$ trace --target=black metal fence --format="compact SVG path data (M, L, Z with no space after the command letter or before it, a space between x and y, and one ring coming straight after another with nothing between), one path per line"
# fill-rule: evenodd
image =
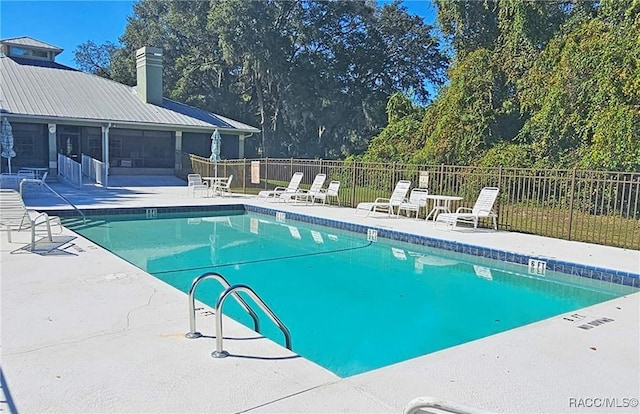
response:
M399 179L410 179L414 186L428 189L429 193L461 196L465 200L452 207L473 205L481 188L485 186L500 187L500 196L496 207L499 217L499 229L640 250L640 173L567 169L563 170L518 168L370 163L301 159L264 159L223 160L217 164L217 174L224 177L233 174L232 191L247 194L255 194L261 190L287 184L294 172L301 171L304 175L302 187L310 185L317 173L327 174L327 184L332 180L340 181L340 200L343 206L354 207L361 201L371 201L378 197L388 197ZM207 159L193 155L184 155L184 169L206 176L215 176L216 166Z

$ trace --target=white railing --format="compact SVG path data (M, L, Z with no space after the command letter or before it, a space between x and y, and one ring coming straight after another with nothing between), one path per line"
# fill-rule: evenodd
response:
M58 171L58 176L62 178L73 185L82 186L82 165L68 157L58 153L57 163Z
M96 159L92 158L88 155L82 154L81 162L82 168L82 174L88 177L92 180L98 184L104 185L105 183L104 176L105 178L105 163Z

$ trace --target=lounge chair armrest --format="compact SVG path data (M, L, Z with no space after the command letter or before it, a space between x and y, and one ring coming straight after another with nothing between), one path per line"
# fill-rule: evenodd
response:
M45 221L48 220L49 217L47 213L45 212L39 213L35 210L27 210L30 219L33 223L37 223L35 222L42 217L44 217ZM36 215L34 216L30 213L36 213Z
M466 211L467 212L472 212L473 210L472 208L464 207L458 207L458 210L457 208L456 213L461 213Z
M388 198L379 197L375 199L374 203L384 202L388 202L391 200Z

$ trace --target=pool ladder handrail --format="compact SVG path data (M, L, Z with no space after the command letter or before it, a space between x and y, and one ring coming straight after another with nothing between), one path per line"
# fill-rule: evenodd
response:
M431 414L441 413L462 414L491 414L491 412L484 410L449 401L444 400L437 398L427 396L416 398L409 402L405 409L403 410L403 414L416 414L420 413Z
M23 184L33 183L38 184L42 186L50 191L55 195L63 200L72 207L75 211L79 213L83 220L83 224L86 224L86 217L84 213L75 205L72 202L52 188L45 182L40 179L25 178L20 181L19 186L19 192L22 198L23 192Z
M201 337L202 333L196 331L195 304L195 294L196 288L201 281L208 279L215 279L226 289L230 288L231 286L227 280L221 274L214 272L207 272L194 279L188 293L189 299L189 315L190 331L184 335L187 338L192 339ZM234 296L243 309L245 309L252 319L254 324L254 330L260 334L259 320L257 315L250 307L243 298L236 293Z
M207 272L194 279L188 293L189 299L189 312L190 330L184 337L191 339L202 337L202 334L196 330L195 305L195 291L200 282L207 279L216 279L225 289L220 295L215 305L216 329L216 349L211 355L215 358L223 358L229 355L223 348L222 319L222 307L227 297L231 295L236 299L243 309L247 311L253 320L254 324L254 330L260 334L259 320L257 315L246 302L236 291L243 291L249 295L259 306L265 313L280 329L283 333L285 338L285 345L287 349L292 350L291 345L291 339L289 330L253 289L246 285L239 284L231 286L225 278L220 274L216 272Z
M257 294L253 289L246 285L242 284L238 284L230 287L220 294L215 306L216 330L216 350L212 352L211 356L215 358L223 358L229 355L229 352L223 350L222 316L222 306L229 295L237 295L236 291L242 291L248 294L280 329L282 331L285 338L285 347L291 351L291 339L289 330L275 314Z

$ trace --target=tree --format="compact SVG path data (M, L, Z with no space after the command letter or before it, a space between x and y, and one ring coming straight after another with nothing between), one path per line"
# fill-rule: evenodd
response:
M361 1L341 2L309 1L293 2L271 1L264 2L220 1L210 13L212 26L220 27L220 43L226 63L237 68L248 99L255 101L259 111L266 154L279 154L336 157L363 150L371 136L384 125L384 103L389 95L399 90L412 90L419 99L426 99L425 75L435 82L441 82L446 60L439 50L439 43L430 33L431 29L418 19L410 16L396 3L378 9L373 4Z
M553 39L523 80L522 95L523 107L532 114L520 134L522 140L534 144L543 156L557 165L574 165L587 168L622 170L636 170L640 165L640 87L640 66L637 61L640 54L638 6L624 7L619 2L603 2L599 15L591 19L568 22L567 29Z
M412 161L413 154L423 146L421 130L421 120L424 113L424 109L416 105L407 97L399 93L395 93L389 99L386 108L388 123L386 127L371 142L366 152L362 157L363 161L378 162L387 162L408 163Z
M443 83L447 60L430 28L420 19L407 13L399 2L380 7L373 1L270 0L249 2L239 0L183 1L164 1L142 0L134 5L134 11L121 38L122 47L111 54L111 75L114 80L135 85L135 50L146 45L164 49L164 87L166 96L261 127L262 146L267 156L294 156L336 158L364 151L372 137L386 125L385 106L388 97L400 90L419 102L428 102L428 83Z
M77 47L74 53L75 57L74 59L79 69L85 72L94 74L108 79L112 79L111 63L112 57L117 51L116 45L111 42L105 42L104 44L98 45L91 41L87 41Z
M424 146L413 159L418 162L477 163L484 165L501 160L529 165L637 170L640 166L639 60L640 52L640 1L552 1L538 2L522 0L464 1L437 0L442 29L455 49L455 63L450 70L450 82L427 109L423 122Z

